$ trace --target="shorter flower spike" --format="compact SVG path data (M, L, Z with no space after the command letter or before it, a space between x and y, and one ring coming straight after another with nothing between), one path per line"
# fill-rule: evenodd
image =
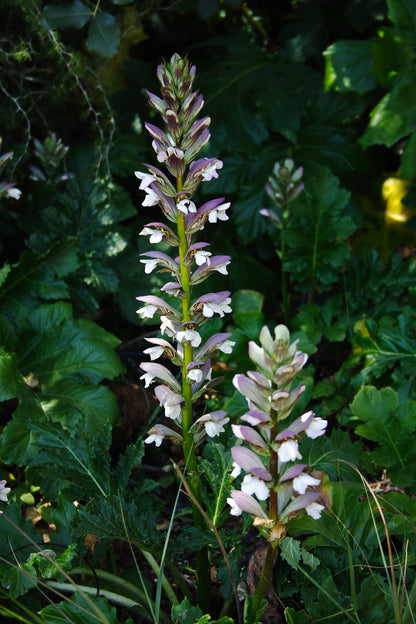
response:
M307 465L303 463L292 463L302 459L299 449L299 440L303 434L314 439L324 433L328 421L314 417L312 410L293 420L286 428L280 428L280 421L288 418L305 389L303 384L291 388L292 383L307 362L307 356L297 350L297 340L291 343L289 330L283 325L278 325L272 334L267 327L263 327L259 335L260 346L254 342L249 342L249 356L256 365L257 370L233 376L233 385L247 400L249 410L241 418L252 426L232 424L232 430L237 439L241 440L251 448L236 445L230 449L235 465L230 477L237 477L243 469L245 473L240 492L234 490L228 502L231 506L231 514L238 515L243 511L258 515L258 504L252 495L264 501L270 497L268 522L255 521L271 541L280 540L286 533L285 526L290 518L299 513L306 513L317 519L324 507L317 502L321 495L320 489L321 479L309 474Z

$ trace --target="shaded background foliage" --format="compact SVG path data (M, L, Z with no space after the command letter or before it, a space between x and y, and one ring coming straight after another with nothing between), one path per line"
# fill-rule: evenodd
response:
M157 487L139 472L129 491L129 476L144 454L141 440L110 454L111 437L120 414L108 382L121 377L136 382L140 337L155 328L140 324L135 311L135 297L161 287L159 275L145 275L137 258L149 245L137 236L145 223L154 220L154 208L144 208L133 171L155 158L142 127L153 118L144 90L159 91L154 68L173 53L187 54L198 69L198 87L205 97L205 113L212 118L212 138L203 155L219 157L225 163L219 179L210 182L200 200L224 195L232 202L231 219L216 230L212 251L233 256L229 279L218 282L233 292L233 318L228 322L237 346L226 364L223 394L211 401L225 404L230 417L236 420L243 410L230 382L233 367L248 368L247 340L255 339L263 322L282 322L280 279L282 269L289 278L291 330L312 360L305 373L306 399L320 416L331 419L330 436L302 451L310 463L327 472L333 480L358 481L350 469L337 463L341 458L378 476L386 467L394 484L414 493L415 444L408 442L416 428L414 367L416 350L414 300L416 89L415 74L416 6L413 0L287 0L283 2L226 0L68 0L3 0L3 32L0 45L1 153L14 152L0 163L2 181L23 191L18 201L0 185L0 398L2 409L0 459L15 470L17 501L39 484L54 508L44 516L56 522L68 548L93 526L111 541L122 534L113 482L120 483L128 525L135 541L161 552L156 534L142 535L134 519L140 514L148 526L160 510L154 501L146 512L132 499ZM290 157L304 169L305 192L292 205L287 227L281 232L259 212L264 206L277 210L264 190L275 162ZM341 539L336 556L327 552L328 517L308 544L322 557L322 581L333 592L332 576L338 565L345 568L346 546ZM357 491L339 482L334 497L337 512L351 506L350 526L365 531L372 518L360 519ZM208 474L207 498L216 488L209 462L227 466L227 451L207 449L203 462ZM288 596L295 592L290 570L298 561L288 547L281 575ZM329 613L323 596L311 598L308 584L299 589L305 602L315 600L310 611L314 618ZM5 575L16 596L23 593L20 576ZM293 526L293 536L310 531L307 519ZM371 583L363 579L357 599L363 603ZM380 613L372 603L364 614L375 623ZM72 502L79 496L85 501L76 521ZM191 547L210 540L201 533L190 538ZM288 248L282 267L277 252L282 243ZM229 544L237 546L239 536L228 536ZM59 465L60 479L48 476ZM404 429L395 441L394 432L400 425ZM353 551L358 566L362 553Z

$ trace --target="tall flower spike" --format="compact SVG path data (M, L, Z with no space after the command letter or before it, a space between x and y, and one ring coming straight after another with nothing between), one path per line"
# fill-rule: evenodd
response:
M144 351L152 360L141 364L144 383L148 386L155 381L161 383L155 389L155 394L172 424L172 429L158 426L152 428L145 442L159 446L165 437L182 443L187 466L189 484L197 501L201 504L201 499L195 447L207 436L212 437L220 434L228 420L222 411L207 413L194 420L193 403L219 380L211 377L211 360L216 350L229 354L233 345L229 333L220 333L210 337L203 343L199 327L215 314L221 318L232 310L230 294L227 290L215 293L209 292L194 300L192 296L192 286L202 283L214 272L226 275L230 257L226 255L213 256L207 249L208 243L196 240L198 233L207 225L227 220L229 204L224 198L212 199L199 206L194 196L201 184L217 177L223 163L216 158L196 157L209 140L210 117L197 118L203 105L203 96L192 89L197 69L175 53L169 61L161 64L156 71L161 87L159 96L148 92L150 106L161 116L160 123L146 123L145 127L150 135L158 166L144 164L146 171L135 171L144 195L143 206L151 208L159 206L170 226L154 220L146 225L139 234L150 237L150 243L155 244L162 242L174 248L173 254L152 250L141 254L140 261L148 274L155 270L168 273L169 277L161 289L161 297L146 294L136 298L144 304L137 312L144 319L160 318L162 338L147 339L153 345ZM199 579L198 588L209 584L209 566L206 556L204 562L197 563ZM153 361L162 357L170 358L170 363L180 367L180 380L167 368ZM195 504L194 515L197 526L203 526L204 520ZM174 426L181 428L175 438Z

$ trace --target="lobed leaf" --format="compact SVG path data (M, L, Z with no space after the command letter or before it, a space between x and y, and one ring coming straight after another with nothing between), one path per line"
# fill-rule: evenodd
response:
M285 270L292 274L292 278L297 289L308 288L323 290L328 290L331 284L338 281L340 268L350 255L346 239L355 230L355 226L349 216L344 213L349 201L349 193L345 190L340 188L339 181L328 169L321 169L316 177L307 183L305 194L301 197L293 208L293 216L282 236L289 248L284 266Z

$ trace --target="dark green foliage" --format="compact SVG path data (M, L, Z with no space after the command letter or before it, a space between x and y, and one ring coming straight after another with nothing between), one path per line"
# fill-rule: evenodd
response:
M79 266L68 281L72 298L78 310L92 312L96 310L104 294L116 292L119 288L119 278L114 269L113 259L125 249L130 238L130 232L126 229L120 228L119 223L135 214L127 193L122 188L104 180L98 182L89 176L81 177L77 176L68 182L65 192L58 193L55 198L55 204L48 203L40 212L40 219L37 223L35 232L29 236L28 245L39 256L48 249L54 241L68 238L76 248Z
M416 456L416 447L412 442L416 425L416 401L407 401L399 405L397 395L390 387L379 390L370 386L363 388L356 396L351 406L352 411L357 420L362 422L356 428L356 433L364 438L378 443L377 447L370 452L370 457L375 466L386 468L394 485L407 488L411 492L415 492L414 471Z
M119 624L120 620L117 617L116 608L108 603L106 599L98 597L92 596L87 597L79 592L75 592L73 600L67 602L65 601L55 605L51 604L42 609L40 613L45 624L61 624L62 621L69 621L75 624L88 624L93 620L99 619L98 621L106 622L106 624ZM125 624L133 624L133 620L130 618L124 620Z
M318 522L306 515L291 520L273 580L284 605L286 621L295 624L318 621L376 624L394 622L386 558L386 534L375 500L361 482L361 474L372 484L386 473L387 483L404 491L376 492L392 540L395 571L411 596L415 556L415 481L415 356L414 221L387 225L381 195L382 180L398 171L409 182L405 204L414 209L414 180L416 164L415 67L416 12L413 0L302 1L243 3L239 0L188 2L79 1L5 2L1 92L4 123L0 182L23 191L20 199L6 196L3 184L0 211L0 377L2 478L12 482L11 504L0 503L0 580L6 594L36 608L45 624L87 624L97 616L93 603L108 624L141 622L146 616L129 614L99 598L89 603L78 592L70 601L48 606L35 603L37 579L63 578L29 540L44 546L41 537L24 517L23 493L29 492L44 521L55 525L53 559L68 570L86 550L85 535L99 538L90 560L104 569L126 562L108 560L107 551L118 540L129 542L160 559L166 535L156 522L170 522L172 474L163 471L179 450L166 444L151 451L136 432L144 429L141 419L122 414L122 448L111 447L112 429L119 421L118 402L106 384L125 371L115 351L121 339L137 384L142 337L154 333L153 320L142 327L135 312L137 295L160 294L161 276L144 274L138 256L151 247L139 233L146 223L158 220L155 207L145 207L133 171L155 158L142 124L155 121L142 90L158 91L153 69L175 51L188 54L199 70L197 86L205 100L204 114L210 116L212 137L202 156L219 156L224 164L219 178L204 186L196 203L222 196L231 202L230 221L222 223L213 241L209 223L205 231L214 252L232 255L229 276L211 290L231 289L233 317L209 321L200 333L230 331L236 344L233 353L213 363L225 381L197 410L225 409L230 420L225 433L198 450L206 512L221 534L237 583L245 588L251 519L230 517L226 500L232 487L230 446L235 443L229 426L248 410L246 401L232 388L232 375L254 368L246 353L249 340L256 341L261 327L283 323L281 274L288 275L290 332L312 359L302 380L308 387L298 407L328 420L328 434L316 440L304 438L300 448L305 465L325 472L324 499L332 505ZM209 545L219 589L214 613L206 614L185 600L171 610L172 623L226 624L220 591L227 602L234 598L229 575L211 528L193 528L189 503L183 498L167 550L170 575L175 564L186 567L192 586L195 551ZM293 207L282 235L259 210L273 205L264 188L275 164L289 158L304 170L305 189ZM147 463L157 462L158 481L150 480ZM28 537L6 522L8 516Z
M164 535L156 529L156 517L161 512L163 505L162 501L157 502L154 498L147 496L145 506L138 501L127 503L117 496L104 497L92 499L86 509L79 511L76 527L76 531L79 536L84 536L90 532L98 537L107 537L129 541L147 549L154 548L161 552Z
M308 289L320 291L330 289L331 285L339 280L339 272L343 264L349 258L349 252L346 240L355 230L355 226L350 217L346 212L349 199L348 193L339 187L339 181L328 170L322 169L318 176L308 182L306 192L297 202L293 209L293 216L287 228L283 234L283 240L289 247L286 261L284 265L285 270L290 273L297 288Z

